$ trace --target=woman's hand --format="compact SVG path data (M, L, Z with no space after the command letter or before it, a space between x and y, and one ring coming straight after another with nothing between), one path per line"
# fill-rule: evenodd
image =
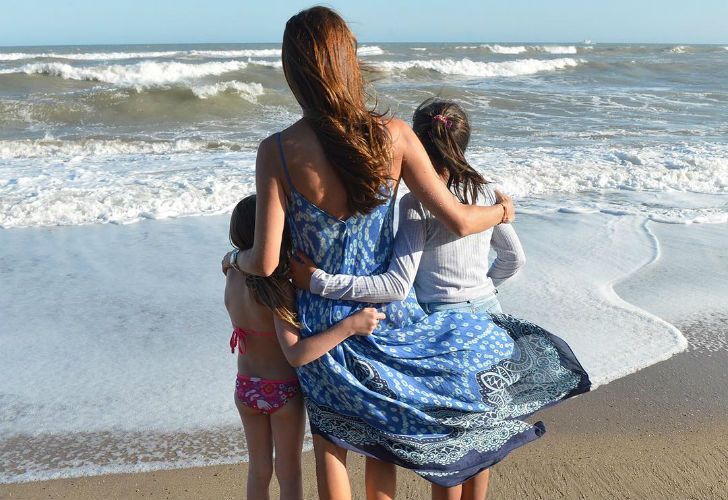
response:
M230 257L232 253L232 251L225 254L225 255L222 260L222 271L224 275L226 275L228 270L233 267L232 266L230 262Z
M310 288L310 283L312 275L317 269L316 264L306 255L302 252L298 251L291 259L289 264L290 270L290 277L297 288L308 291Z
M502 223L509 223L515 221L515 208L511 197L504 193L499 190L495 190L496 198L496 204L501 204L504 209L504 213Z
M369 307L361 310L346 319L351 322L350 326L355 335L364 336L370 335L379 325L379 321L385 319L386 315L374 308Z

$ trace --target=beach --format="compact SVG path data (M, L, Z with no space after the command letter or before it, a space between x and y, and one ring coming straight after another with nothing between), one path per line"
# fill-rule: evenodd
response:
M728 499L728 397L724 388L728 378L725 370L728 354L720 352L691 351L614 382L596 391L539 414L548 427L546 435L534 443L515 452L492 470L489 498L494 499L601 499L626 498L662 500L668 498L701 499ZM213 498L232 499L244 497L245 463L129 474L107 475L0 486L0 498L27 499L55 498L72 499L122 498L187 499ZM428 486L422 479L407 471L399 470L398 499L428 498ZM363 499L363 460L352 454L349 464L355 498ZM317 498L313 453L304 454L305 498ZM722 334L728 337L728 321L723 319ZM271 491L275 499L275 479Z
M256 147L262 139L299 119L300 111L283 79L279 44L182 44L174 45L15 47L0 50L0 498L241 498L248 452L232 397L236 360L229 350L230 323L223 305L220 260L228 249L229 212L238 200L253 191ZM723 75L728 49L715 45L616 44L366 43L358 48L382 108L407 121L420 101L435 94L460 102L470 116L474 131L466 155L474 167L514 196L519 214L515 224L528 258L525 269L498 289L504 311L532 321L566 340L590 376L596 390L534 416L546 422L547 435L493 467L491 498L726 498L728 395L725 389L728 348L728 82ZM425 497L427 485L411 473L400 472L400 499ZM315 475L308 436L305 457L306 498L315 498ZM350 470L358 499L362 496L361 460L352 456Z
M659 258L643 257L642 267L613 286L620 297L637 307L643 307L679 328L692 344L688 350L537 415L547 426L547 434L535 443L518 450L493 469L492 498L724 498L728 443L728 393L723 389L728 379L724 366L728 358L728 267L719 265L727 259L728 237L721 225L677 225L652 223L652 233L660 243ZM201 388L188 395L187 411L174 413L191 420L214 412L222 419L186 432L168 411L175 401L152 401L165 395L152 380L138 381L152 400L139 401L127 414L113 406L114 425L94 431L90 424L106 411L93 401L85 409L81 403L59 421L66 427L22 434L2 443L3 470L27 482L0 485L2 498L234 498L242 496L245 468L244 441L227 388L234 368L225 347L224 315L219 310L220 331L210 332L212 357L200 365L219 366L221 361L230 361L212 382L223 395L220 404ZM162 241L210 241L210 249L219 243L213 235L225 233L223 217L180 219L158 222L121 226L87 226L73 229L89 256L96 254L91 242L113 244L113 235L126 241L127 269L148 261L149 273L158 266L156 260L135 255L135 250L163 247ZM187 389L184 366L172 357L153 353L159 360L142 360L155 370L175 374L159 386L173 392L177 383ZM400 472L400 498L421 498L427 485L410 472ZM213 289L201 295L199 308L215 310L218 264L210 255L210 285ZM519 223L526 248L539 249L529 234L545 224L543 217L523 216ZM594 215L557 214L567 233L577 226L589 226ZM315 498L315 478L312 453L305 453L307 498ZM623 370L617 363L594 365L596 378L612 379ZM578 345L578 328L571 328L574 336L565 335L577 352L593 352L599 336L586 335L593 347ZM33 248L19 232L0 232L6 249L11 239L22 249ZM352 455L352 481L361 499L362 461ZM191 248L177 265L202 262L208 252ZM117 388L121 398L139 398L139 389L122 380ZM115 353L126 374L135 370L123 357L120 343ZM229 463L205 467L183 467L192 460ZM32 479L59 473L68 476L88 476L42 481ZM156 290L167 290L163 272L158 271ZM187 278L203 289L202 271ZM42 231L63 236L70 228L55 228ZM529 279L536 279L543 273L535 262ZM126 290L135 288L116 276L116 285ZM103 473L124 468L143 472L120 474ZM555 290L541 300L558 300L562 294ZM142 419L164 423L156 431ZM553 234L559 225L552 221L544 230ZM125 303L134 298L109 292ZM560 274L553 259L545 267ZM147 317L139 317L140 328L152 321ZM656 332L670 333L655 321ZM195 335L181 345L189 350ZM67 247L76 259L87 258ZM517 297L517 281L513 286L511 297ZM676 297L670 283L684 294ZM124 279L135 280L133 272Z

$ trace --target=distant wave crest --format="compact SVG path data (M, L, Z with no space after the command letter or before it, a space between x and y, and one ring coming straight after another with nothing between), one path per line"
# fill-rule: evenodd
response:
M280 67L280 61L241 61L232 60L223 62L211 62L194 64L178 62L144 61L129 65L116 65L85 67L77 67L69 64L57 62L41 63L29 63L19 68L1 71L5 73L17 73L50 75L69 80L94 81L112 84L121 87L130 87L140 89L176 84L204 77L220 75L245 69L249 64L253 64L274 67Z
M477 49L496 54L515 55L529 52L534 53L563 54L561 55L572 54L577 54L578 50L576 46L533 45L528 46L524 45L509 45L487 44L477 45L457 46L456 49L468 49L470 50Z
M387 61L377 62L375 68L386 71L406 71L414 69L432 70L445 75L458 75L476 77L505 77L526 75L549 71L554 71L577 66L583 61L571 58L563 58L547 60L527 59L499 62L479 62L465 58L460 60L450 59L402 61Z

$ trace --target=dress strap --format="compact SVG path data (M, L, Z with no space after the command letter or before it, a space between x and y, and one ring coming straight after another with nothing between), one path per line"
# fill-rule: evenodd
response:
M281 164L283 168L284 174L291 190L296 190L292 182L285 157L282 141L282 133L278 132L276 135L279 153Z

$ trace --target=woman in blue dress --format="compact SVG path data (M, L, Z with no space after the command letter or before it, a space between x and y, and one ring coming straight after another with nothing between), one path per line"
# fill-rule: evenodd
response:
M434 484L433 497L445 499L450 487L460 484L502 459L507 453L543 434L543 426L526 424L522 418L536 410L589 389L588 378L565 343L532 325L515 320L508 322L508 332L485 315L438 312L427 317L412 294L404 300L378 306L386 317L372 336L348 339L319 359L298 369L314 441L320 498L347 498L351 496L345 464L347 449L367 456L367 496L393 497L395 484L393 464L411 469ZM237 255L236 265L246 273L268 276L278 264L285 220L289 222L294 248L310 256L320 268L331 274L379 274L387 269L393 246L393 205L400 180L449 229L459 235L475 234L514 217L511 201L501 196L498 204L489 207L461 204L440 180L418 138L402 120L386 119L367 108L363 80L356 54L356 40L341 17L330 9L315 6L292 17L285 27L282 58L286 80L303 110L303 119L260 143L256 165L257 208L254 247ZM357 302L327 299L300 290L296 296L301 337L313 336L366 305ZM514 337L535 334L545 339L537 360L531 356L523 366Z

